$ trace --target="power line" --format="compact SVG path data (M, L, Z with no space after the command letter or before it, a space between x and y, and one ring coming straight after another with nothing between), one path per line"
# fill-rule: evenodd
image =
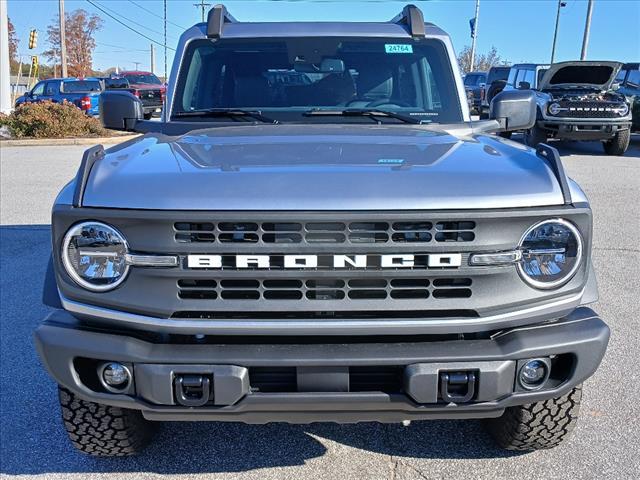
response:
M144 7L138 3L132 0L128 0L129 2L148 13L164 21L163 17L148 9ZM167 24L168 23L183 30L187 30L188 28L167 20Z
M175 51L175 49L167 46L140 32L131 27L109 13L96 4L91 0L85 0L106 15L114 20L123 26L137 34L158 45L163 46L168 49Z
M116 15L124 20L128 21L130 23L156 34L162 35L162 32L155 30L135 21L130 19L127 17L112 9L101 4L97 4L99 5L103 8L109 11L113 14ZM95 1L94 5L98 3L96 2Z

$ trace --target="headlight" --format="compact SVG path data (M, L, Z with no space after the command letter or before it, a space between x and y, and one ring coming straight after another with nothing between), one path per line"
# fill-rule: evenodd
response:
M561 106L557 103L551 103L548 108L548 112L552 115L557 115L562 111Z
M613 109L618 115L623 116L627 115L629 111L629 107L626 103L618 106Z
M522 252L522 257L518 265L519 272L524 280L535 288L548 289L558 287L569 281L579 268L583 252L583 242L579 231L574 225L564 219L553 219L541 222L530 227L523 236L519 247Z
M89 290L103 292L115 288L125 280L129 267L125 258L128 252L128 246L123 235L111 226L97 222L85 222L72 226L65 236L62 245L61 257L66 271L77 284Z

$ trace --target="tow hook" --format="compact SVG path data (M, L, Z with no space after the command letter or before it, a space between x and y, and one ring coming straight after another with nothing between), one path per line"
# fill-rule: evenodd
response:
M211 392L211 381L208 377L201 375L176 375L174 382L174 390L176 401L180 405L192 407L204 406L209 400Z
M474 372L442 372L440 375L440 395L443 401L450 403L462 403L469 402L473 397L475 393L476 375Z

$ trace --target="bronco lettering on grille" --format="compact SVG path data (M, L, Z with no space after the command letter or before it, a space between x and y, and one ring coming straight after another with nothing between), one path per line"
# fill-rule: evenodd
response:
M337 269L358 268L456 268L461 266L463 256L459 253L447 253L445 254L421 254L347 255L223 255L193 254L187 256L187 268L196 269L217 269L224 268L247 269L267 269L271 268L302 269L331 268Z

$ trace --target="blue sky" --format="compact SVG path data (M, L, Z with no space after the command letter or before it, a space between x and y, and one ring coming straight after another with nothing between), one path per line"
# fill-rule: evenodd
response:
M469 20L473 16L476 0L366 0L358 1L336 0L225 0L228 10L240 21L313 20L377 21L389 19L396 15L405 3L415 3L421 7L427 21L437 24L450 34L457 52L470 43ZM478 50L485 53L493 44L504 59L514 62L549 62L557 4L556 0L481 0L478 34ZM588 59L631 61L640 61L640 0L595 0L588 55ZM120 25L100 12L85 0L64 0L67 12L79 8L97 13L105 20L104 27L96 36L97 46L94 56L94 69L104 69L116 65L130 69L139 61L141 69L148 69L150 61L149 41ZM27 49L28 32L32 28L39 29L39 43L36 53L46 50L46 27L58 13L58 0L8 0L8 12L21 41L19 53L32 54ZM94 0L134 28L161 43L163 26L162 17L163 0L134 0L137 4L160 15L155 17L128 0ZM587 6L586 0L566 0L567 6L562 9L556 57L558 61L579 58ZM190 26L200 20L200 10L192 5L198 0L168 0L168 45L174 47L182 30L179 26ZM162 74L164 68L162 47L156 49L156 73ZM172 62L173 52L168 51L168 65ZM204 0L213 4L220 0ZM144 29L130 22L144 25Z

